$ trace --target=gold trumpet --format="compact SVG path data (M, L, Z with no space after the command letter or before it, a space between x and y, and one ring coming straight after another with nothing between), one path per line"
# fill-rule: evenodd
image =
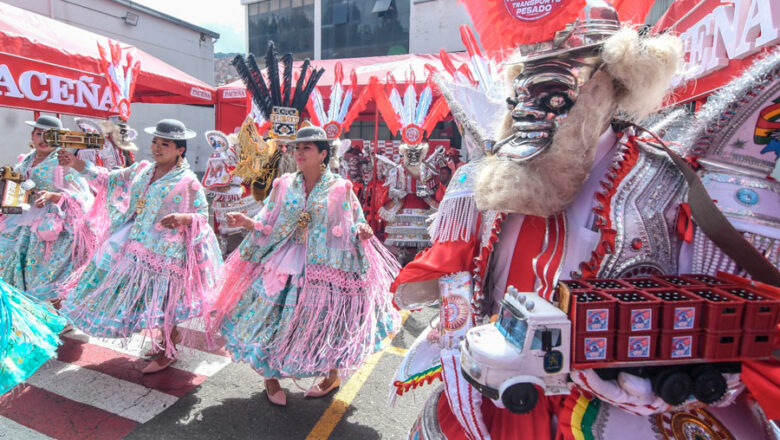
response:
M104 138L101 134L66 130L48 129L43 133L44 142L49 145L54 146L59 146L64 148L83 149L102 149L105 142Z

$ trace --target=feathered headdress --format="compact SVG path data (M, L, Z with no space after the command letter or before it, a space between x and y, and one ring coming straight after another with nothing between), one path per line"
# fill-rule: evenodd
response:
M111 90L114 106L114 110L118 112L123 121L128 121L130 114L130 103L133 96L136 83L136 79L140 70L140 62L135 58L134 49L130 48L124 51L123 57L123 51L118 42L109 40L108 44L110 55L110 60L105 48L99 42L97 43L101 62L101 68L105 74Z
M262 72L258 66L254 55L250 54L245 58L240 55L236 55L232 62L248 91L254 104L259 111L259 120L255 120L261 127L261 132L270 127L272 114L275 107L281 107L292 108L300 112L305 106L320 77L324 73L324 69L310 69L310 62L307 58L302 64L293 91L293 56L289 53L284 55L281 60L283 66L281 78L280 75L279 62L273 41L269 41L265 59L267 77L264 77Z
M435 85L430 73L423 89L418 98L415 88L414 75L410 75L406 82L403 97L400 93L392 75L388 75L387 83L384 88L376 77L371 77L369 86L378 109L392 134L400 132L404 143L412 146L422 142L425 134L430 135L436 124L446 117L449 112L449 108L444 98L440 96L434 103L433 96ZM390 90L386 92L388 86Z
M306 107L314 125L321 126L325 131L329 139L337 139L341 133L348 131L351 124L367 104L368 88L364 88L356 100L354 95L357 87L357 77L354 69L350 74L351 86L347 88L343 84L344 77L342 64L338 61L335 66L335 79L331 89L329 107L325 111L324 100L318 89L314 89L309 99Z
M497 64L483 54L470 28L463 24L460 28L461 38L467 50L469 57L467 61L456 68L448 53L443 50L440 53L440 59L445 71L435 75L434 78L443 96L447 101L454 118L474 142L484 149L492 134L494 127L506 110L506 94L503 73Z

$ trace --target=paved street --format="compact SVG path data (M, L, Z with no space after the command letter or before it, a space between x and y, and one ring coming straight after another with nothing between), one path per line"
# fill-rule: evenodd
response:
M403 439L428 394L435 389L435 384L409 393L398 399L394 408L389 406L390 383L405 351L435 313L435 309L427 309L407 317L401 331L384 351L374 354L358 372L342 384L340 390L321 399L304 399L302 390L313 383L313 379L281 382L288 392L287 408L274 407L266 398L261 377L245 365L232 364L224 349L206 350L204 333L195 328L188 328L185 343L190 349L183 351L179 361L166 371L145 376L140 373L146 362L141 357L150 346L149 338L138 335L129 342L121 343L89 337L77 331L66 334L57 360L51 360L24 385L0 400L0 439L26 440L49 439L227 439Z

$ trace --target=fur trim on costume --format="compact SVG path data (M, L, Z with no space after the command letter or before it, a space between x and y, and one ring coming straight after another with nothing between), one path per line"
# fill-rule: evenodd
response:
M606 128L615 109L615 91L612 79L607 73L599 71L583 87L578 100L555 134L553 143L547 151L532 159L521 163L494 156L485 159L477 176L475 197L479 211L492 210L546 217L561 211L576 197L587 178L592 167L599 137ZM508 123L504 130L511 130L511 122Z
M661 104L669 89L670 83L682 60L682 41L677 37L667 34L641 38L635 29L623 28L604 42L601 56L605 64L604 68L620 85L617 95L617 104L619 109L627 114L630 118L639 119L655 111Z
M122 142L122 136L120 126L112 121L108 120L100 120L98 122L103 132L103 136L111 136L112 143L118 148L122 150L134 152L138 150L137 146L131 141Z

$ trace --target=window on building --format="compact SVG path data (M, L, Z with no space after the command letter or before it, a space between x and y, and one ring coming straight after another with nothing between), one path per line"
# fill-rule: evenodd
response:
M322 0L322 45L321 58L326 59L390 55L408 53L409 43L410 0Z
M314 50L314 9L313 0L261 0L248 6L248 28L249 52L260 58L264 57L267 47L268 41L274 41L280 54L292 52L297 60L307 57L313 58Z
M376 1L372 10L372 13L379 13L388 11L391 7L393 2L393 0L376 0Z

